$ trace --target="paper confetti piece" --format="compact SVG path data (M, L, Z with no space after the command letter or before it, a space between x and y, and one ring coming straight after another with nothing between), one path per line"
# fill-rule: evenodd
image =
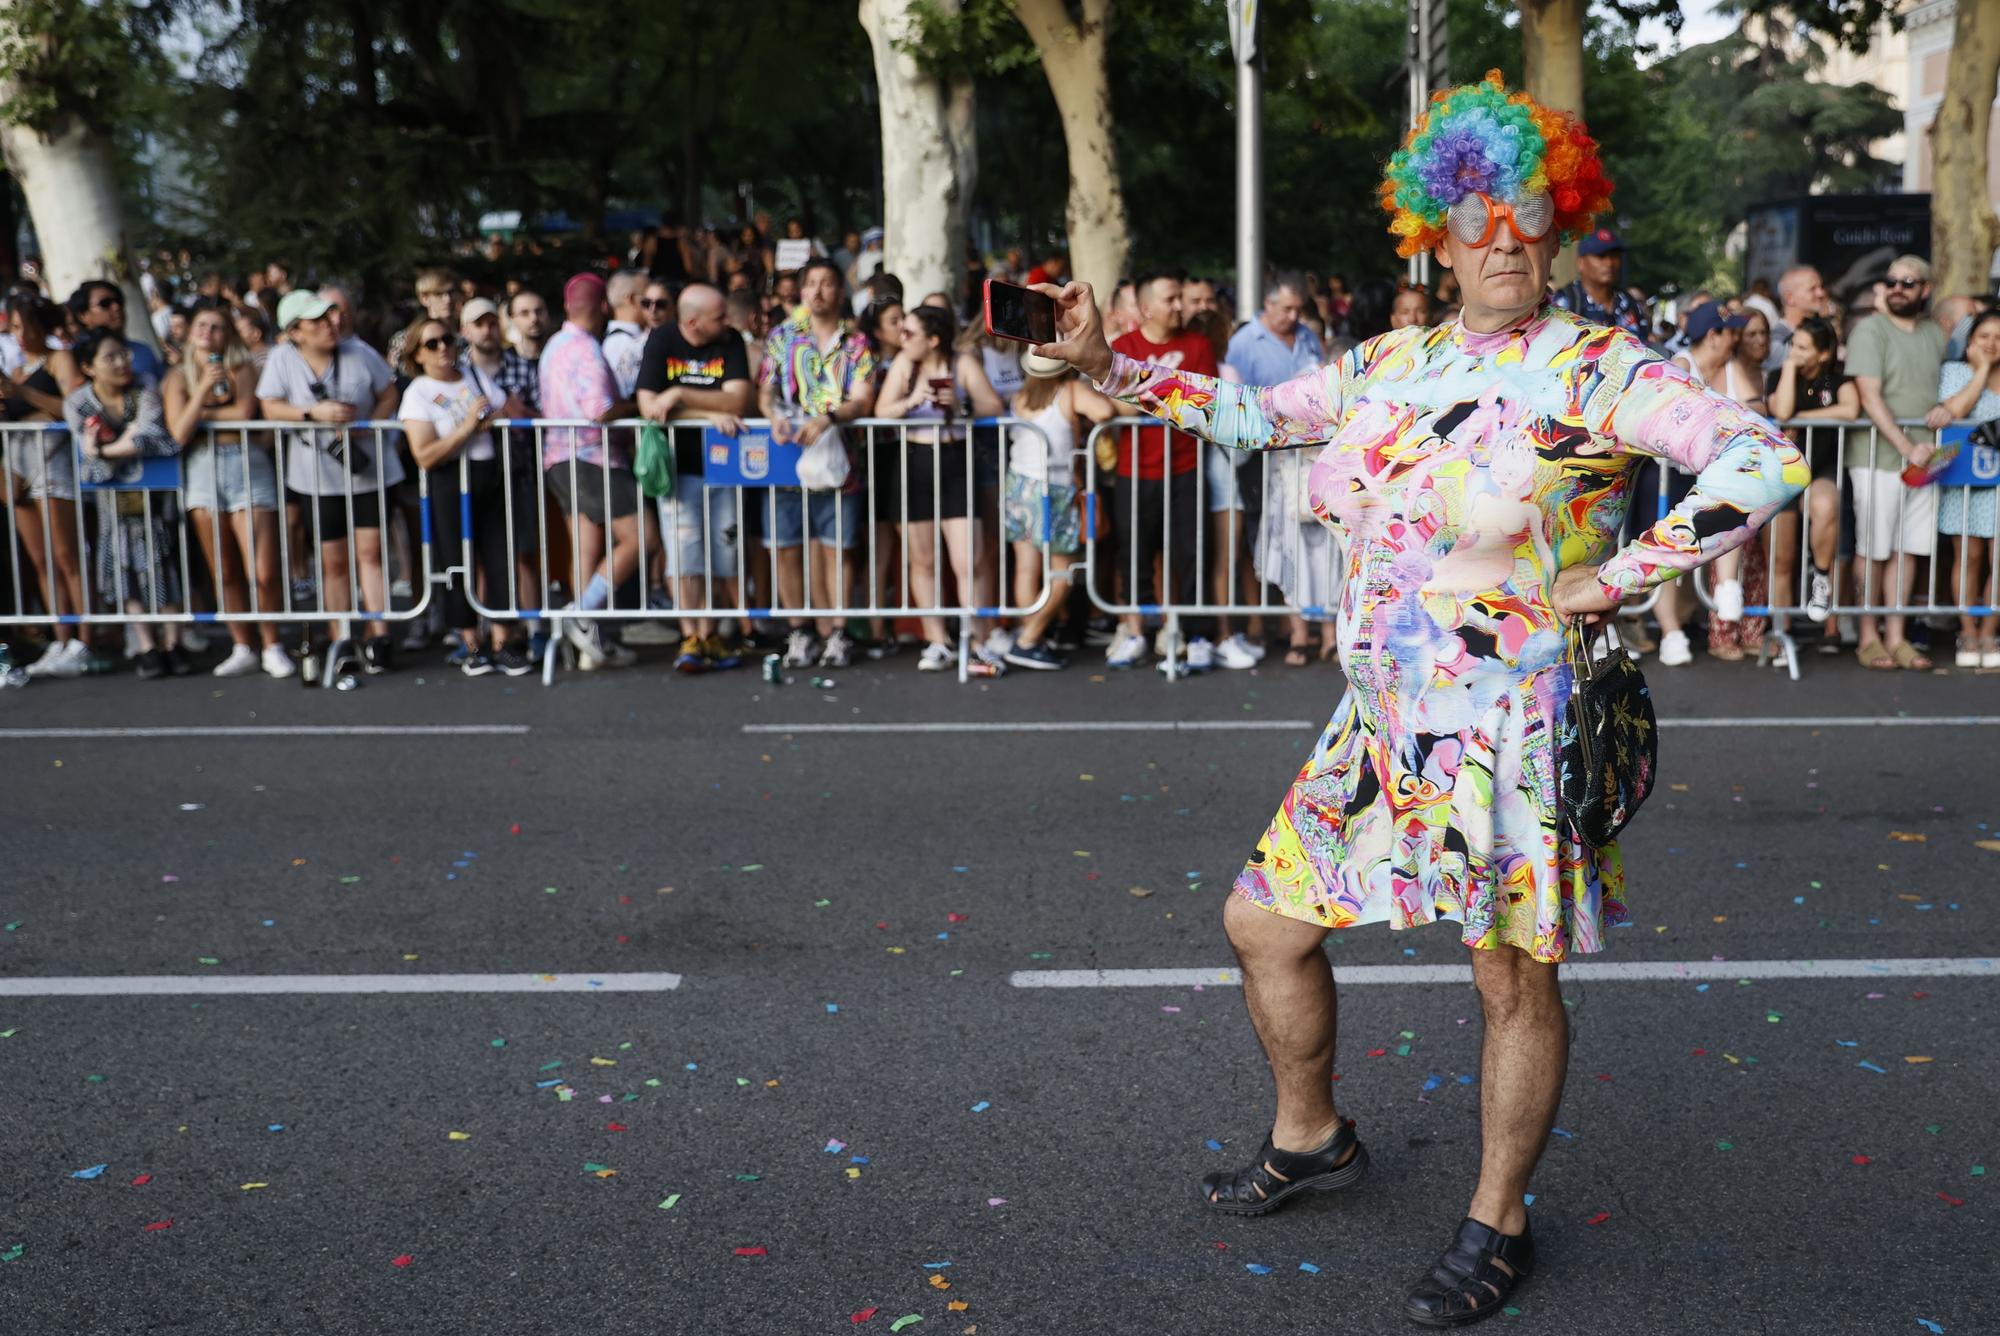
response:
M1245 1269L1251 1273L1257 1275L1267 1275L1271 1273L1272 1268L1266 1265L1254 1263L1245 1263Z
M1310 1262L1303 1261L1299 1263L1298 1270L1311 1274L1317 1274L1321 1271L1318 1266Z
M947 1302L947 1310L955 1312L962 1312L969 1309L969 1302L962 1300L952 1300Z
M681 1199L682 1194L678 1193L674 1193L667 1196L659 1205L658 1209L665 1210L671 1210Z
M266 1182L248 1182L240 1185L240 1190L245 1191L255 1190L265 1188L270 1185Z
M1587 1225L1595 1226L1602 1223L1610 1218L1610 1212L1601 1212L1585 1221Z
M824 1148L824 1153L837 1153L847 1148L847 1143L834 1139L829 1139Z
M1866 1166L1872 1162L1871 1157L1860 1154L1856 1154L1851 1157L1851 1163L1857 1166Z
M142 1186L151 1182L153 1177L150 1173L143 1173L130 1180L130 1186Z
M175 1222L170 1218L164 1220L148 1223L142 1227L142 1232L157 1232L170 1229Z
M70 1178L82 1180L94 1180L103 1174L108 1167L108 1164L99 1164L87 1168L72 1172Z
M951 1289L951 1283L941 1275L934 1274L929 1279L928 1283L932 1288L942 1291Z
M767 1249L761 1246L753 1247L739 1247L734 1250L734 1255L741 1257L760 1256L768 1256Z
M879 1307L871 1306L850 1315L850 1322L854 1324L860 1324L873 1318L879 1311Z
M1857 1064L1860 1068L1865 1069L1878 1074L1886 1074L1886 1069L1866 1060L1862 1060Z
M1936 1336L1941 1336L1945 1329L1942 1325L1932 1320L1923 1318L1916 1318L1917 1323Z
M400 1268L407 1268L412 1265L415 1259L413 1255L406 1253L391 1259L391 1265Z
M996 1197L987 1199L987 1203L989 1207L998 1207L1008 1204L1008 1199ZM1983 1173L1983 1169L1975 1171Z
M448 1131L448 1139L455 1142L464 1141L471 1139L471 1134L463 1131L455 1131Z
M910 1314L899 1318L892 1322L889 1331L898 1332L908 1327L923 1322L922 1316L917 1314Z
M0 1252L0 1262L11 1262L19 1259L24 1254L25 1244L17 1243Z
M939 1270L948 1268L953 1264L948 1260L944 1261L923 1263L924 1269L931 1270Z
M1911 1064L1921 1064L1933 1062L1933 1058L1929 1056L1905 1056L1905 1062Z
M1947 1204L1954 1207L1962 1207L1965 1203L1963 1200L1941 1191L1935 1195Z
M976 1113L983 1112L991 1107L990 1102L982 1100L971 1107L970 1111Z

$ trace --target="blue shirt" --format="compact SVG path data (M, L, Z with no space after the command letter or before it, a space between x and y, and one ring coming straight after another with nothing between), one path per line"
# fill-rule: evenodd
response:
M128 344L134 376L142 385L156 390L160 388L163 371L162 363L157 353L144 342L133 341Z
M1295 326L1293 342L1289 347L1266 327L1261 319L1253 319L1236 332L1228 345L1226 360L1245 384L1256 386L1278 385L1318 367L1322 359L1322 350L1318 339L1310 327L1302 322Z
M1591 322L1623 329L1650 343L1653 332L1644 309L1624 288L1615 288L1611 308L1608 312L1591 297L1580 279L1554 294L1552 301L1555 306L1572 312Z

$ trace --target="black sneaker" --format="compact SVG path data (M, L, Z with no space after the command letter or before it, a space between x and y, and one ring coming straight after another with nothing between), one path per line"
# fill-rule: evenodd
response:
M167 672L176 677L190 675L193 671L193 666L182 649L178 645L164 650L163 656Z
M138 657L136 669L137 676L142 680L154 680L167 676L168 670L164 656L161 651L155 649L142 652Z
M484 650L474 649L467 653L460 663L461 672L468 677L478 677L492 673L497 668L494 661Z
M523 651L521 647L510 642L492 657L493 666L504 675L511 677L518 677L533 673L536 664Z
M392 650L392 642L388 636L378 636L366 640L362 648L364 668L366 673L372 675L379 675L389 670Z
M1042 670L1059 670L1066 667L1066 661L1058 655L1050 645L1043 643L1032 645L1016 645L1005 652L1004 659L1007 664L1024 668Z

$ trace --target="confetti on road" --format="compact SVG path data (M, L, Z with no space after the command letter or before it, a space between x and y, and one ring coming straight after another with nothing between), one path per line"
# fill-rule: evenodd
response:
M103 1174L108 1167L108 1164L100 1164L72 1172L69 1176L74 1179L85 1180L94 1180Z
M760 1246L754 1247L739 1247L734 1250L734 1255L739 1257L768 1256L767 1248Z
M663 1210L671 1210L681 1200L682 1194L678 1193L674 1193L668 1195L659 1205L658 1209Z
M142 1225L142 1232L159 1232L172 1228L174 1220L170 1218Z
M1310 1274L1318 1274L1320 1270L1319 1266L1307 1261L1300 1261L1298 1268L1299 1270Z
M970 1108L970 1112L977 1113L983 1112L991 1107L990 1102L982 1100Z
M908 1327L923 1322L923 1316L916 1314L910 1314L899 1318L892 1322L889 1329L892 1332L898 1332Z
M413 1255L405 1253L392 1259L390 1264L398 1268L407 1268L412 1265L415 1259Z
M1255 1275L1266 1275L1271 1274L1272 1270L1271 1266L1255 1263L1244 1264L1246 1270Z

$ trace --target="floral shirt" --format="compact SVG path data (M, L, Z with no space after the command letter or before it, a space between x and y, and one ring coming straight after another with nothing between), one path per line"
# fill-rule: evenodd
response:
M539 385L543 416L558 420L596 420L619 401L616 382L598 340L583 328L567 321L543 349L539 364ZM551 427L543 429L543 468L553 468L574 457L583 464L602 464L605 457L607 432L597 427ZM610 433L609 462L614 468L631 468L630 446L619 433Z
M872 381L876 361L864 336L849 321L841 320L830 352L823 351L814 338L809 312L802 306L769 334L759 372L759 389L776 387L781 402L807 417L829 413Z

